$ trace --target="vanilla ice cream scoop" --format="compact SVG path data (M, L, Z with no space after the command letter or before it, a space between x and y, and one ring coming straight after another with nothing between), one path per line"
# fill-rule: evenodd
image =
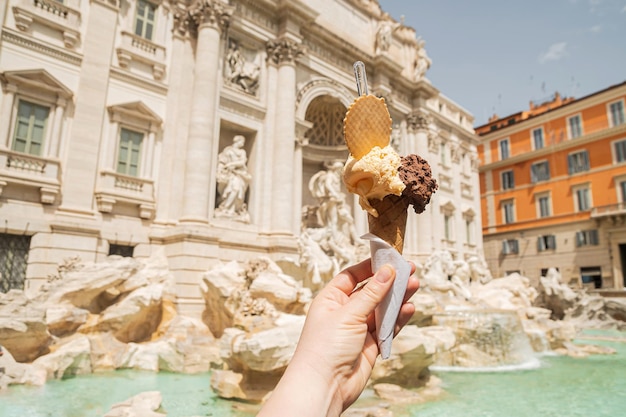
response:
M405 184L398 175L398 170L401 165L401 158L391 146L388 145L384 147L375 146L361 158L357 159L352 156L349 157L344 167L343 174L344 183L349 192L359 195L359 202L361 207L374 217L378 216L377 210L371 206L370 200L381 200L388 195L395 195L400 196L405 188Z

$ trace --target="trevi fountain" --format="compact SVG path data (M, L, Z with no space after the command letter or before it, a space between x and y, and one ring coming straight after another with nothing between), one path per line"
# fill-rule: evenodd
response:
M253 416L275 385L292 356L310 301L329 278L348 263L367 256L368 249L354 233L351 216L343 213L341 203L327 199L319 189L319 178L333 174L331 166L310 182L311 194L318 196L319 205L304 211L300 257L274 261L262 256L239 262L222 263L204 272L198 281L205 305L201 319L177 314L174 279L163 253L156 250L147 261L113 255L99 263L82 262L78 257L67 258L34 295L16 289L0 295L0 417L42 416ZM625 380L621 374L626 364L626 303L568 287L554 268L549 270L536 289L520 274L494 278L480 257L456 261L448 251L434 251L425 262L416 264L421 288L412 299L417 313L394 341L391 358L377 362L367 390L344 416L575 416L616 416L624 404ZM340 214L331 222L327 216L331 209Z

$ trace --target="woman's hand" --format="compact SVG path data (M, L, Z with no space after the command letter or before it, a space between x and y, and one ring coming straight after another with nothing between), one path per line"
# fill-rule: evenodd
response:
M379 353L375 332L374 311L391 288L395 277L395 271L390 265L383 266L372 278L371 263L369 259L341 272L318 294L312 303L294 356L276 389L259 416L314 416L327 415L338 416L357 399L365 387ZM414 312L416 307L406 301L417 291L419 284L417 278L411 276L396 325L396 333L406 324ZM298 408L296 403L306 402ZM371 277L365 285L359 285ZM413 263L411 273L415 271Z

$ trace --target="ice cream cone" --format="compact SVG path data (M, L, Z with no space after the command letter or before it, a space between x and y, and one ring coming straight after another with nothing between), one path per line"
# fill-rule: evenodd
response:
M369 232L379 237L397 250L402 255L409 202L404 196L389 195L381 200L376 199L370 200L370 204L378 213L378 217L368 214Z

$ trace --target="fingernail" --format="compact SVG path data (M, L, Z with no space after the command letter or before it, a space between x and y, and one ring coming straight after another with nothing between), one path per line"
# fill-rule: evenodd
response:
M386 266L381 267L377 273L376 274L375 279L380 282L383 283L387 282L391 277L392 275L392 271L390 267L385 265Z

